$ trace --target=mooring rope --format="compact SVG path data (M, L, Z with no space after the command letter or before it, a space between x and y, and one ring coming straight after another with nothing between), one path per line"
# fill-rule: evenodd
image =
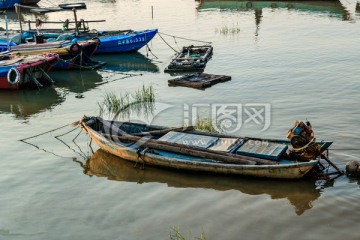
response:
M157 59L160 59L155 55L154 55L149 46L148 47L148 43L147 45L146 43L147 51L149 51L153 56L154 57Z
M140 75L125 75L125 76L121 78L117 78L110 80L105 81L100 83L96 83L96 86L98 86L113 82L120 80L121 80L132 77L136 76L140 76L143 74L138 74Z
M30 139L44 135L48 133L50 133L61 129L69 126L74 126L75 123L78 123L76 122L74 123L67 124L57 128L41 133L27 138L21 139L18 141L23 141L23 142L29 139Z
M175 38L186 40L197 42L208 43L206 44L211 44L212 42L207 41L197 40L186 38L176 36L160 32L158 32L158 33L160 37L160 33L161 34Z
M165 43L166 44L175 52L179 52L176 50L168 43L166 41L161 35L158 31L158 34L160 37Z
M47 3L54 7L59 7L57 5L48 0L43 0L42 2L46 1Z

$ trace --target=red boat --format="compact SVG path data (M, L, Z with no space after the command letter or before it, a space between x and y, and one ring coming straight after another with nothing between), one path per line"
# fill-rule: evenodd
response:
M53 53L44 53L46 54L32 55L23 55L19 56L3 55L0 56L0 89L14 89L12 90L31 88L40 88L47 85L51 84L53 82L47 73L58 60L60 55Z

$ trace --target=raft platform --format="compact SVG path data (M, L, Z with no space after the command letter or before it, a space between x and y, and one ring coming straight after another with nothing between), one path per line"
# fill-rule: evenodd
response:
M205 88L210 87L215 84L222 82L230 81L231 80L231 76L200 73L194 73L192 74L188 74L183 76L179 78L168 80L169 86L182 86L196 88L204 89Z

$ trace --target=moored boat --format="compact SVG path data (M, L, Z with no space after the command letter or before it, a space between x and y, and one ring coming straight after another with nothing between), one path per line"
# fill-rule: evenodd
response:
M23 44L11 47L11 54L14 55L40 54L45 53L55 53L59 54L59 61L54 65L54 69L66 70L71 69L92 69L100 67L106 64L105 62L94 61L90 58L95 52L99 44L97 40L90 40L74 43L75 42L66 41L50 43L38 43L40 44L33 43Z
M39 88L48 85L52 82L51 78L46 74L58 60L59 55L55 53L43 53L45 54L21 56L1 55L0 66L0 89L12 89L14 90L28 88Z
M107 121L99 117L85 117L79 122L84 130L89 134L91 139L102 149L123 159L135 162L141 165L149 165L182 170L223 174L243 175L257 177L285 179L298 179L303 177L318 165L320 160L316 155L305 159L305 155L289 153L288 149L293 141L240 137L197 131L190 128L170 128L126 122ZM315 142L316 148L319 154L326 150L333 142Z
M0 3L0 9L9 9L14 8L15 4L21 3L22 0L1 0Z
M119 53L136 52L150 42L154 37L157 33L158 29L152 29L150 30L143 30L139 31L131 30L107 31L100 31L96 30L88 31L81 31L78 33L66 31L67 33L58 32L47 30L42 30L42 35L46 37L44 38L51 37L50 41L74 40L73 39L84 41L84 40L99 39L100 43L99 47L97 49L96 53ZM37 33L31 30L24 33L23 42L25 38L33 38Z
M20 3L20 4L29 5L34 5L38 3L39 2L41 1L39 0L21 0Z
M209 45L199 46L194 46L192 45L187 47L183 47L181 51L174 57L168 66L164 71L167 72L203 72L205 68L207 63L211 58L213 51L213 47Z
M95 38L100 41L100 45L97 49L96 53L118 53L133 52L137 51L148 44L154 37L157 33L159 29L139 30L116 30L112 31L102 30L90 30L89 23L94 22L103 22L106 20L96 20L86 21L82 19L78 22L75 8L80 9L86 9L86 3L75 3L73 4L59 4L59 8L55 11L68 10L73 10L75 15L75 21L70 21L67 19L61 22L49 22L50 23L58 23L62 25L62 30L46 29L42 29L40 34L44 37L51 36L50 41L75 40L80 41L90 40ZM38 20L36 21L28 21L29 28L27 32L25 32L21 38L21 42L16 43L19 44L23 43L27 40L32 38L39 33L38 29L31 29L31 23L34 23L38 26L49 23L45 21ZM31 11L35 11L39 13L46 12L51 9L32 8ZM19 9L25 6L17 5ZM71 28L70 25L74 25Z

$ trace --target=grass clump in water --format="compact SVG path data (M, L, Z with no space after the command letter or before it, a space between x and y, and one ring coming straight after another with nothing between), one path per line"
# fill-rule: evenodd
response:
M186 238L181 234L180 229L179 227L173 227L171 230L173 231L170 234L170 240L186 240ZM193 237L191 233L189 233L189 235L188 240L206 240L206 236L205 236L204 232L202 232L199 237Z
M218 129L214 124L214 123L211 118L203 117L199 117L196 122L196 129L198 130L210 132L215 133L219 133Z
M233 35L238 34L240 33L240 29L237 23L235 27L235 25L229 26L224 25L224 26L215 29L215 32L218 33L225 35Z
M100 111L100 115L109 114L107 115L112 115L115 117L121 116L122 117L129 117L132 112L138 114L143 113L147 115L153 112L155 100L155 94L154 90L152 86L147 87L143 86L132 94L126 92L123 94L117 95L112 92L107 92L104 94L104 98L102 102L98 104Z

